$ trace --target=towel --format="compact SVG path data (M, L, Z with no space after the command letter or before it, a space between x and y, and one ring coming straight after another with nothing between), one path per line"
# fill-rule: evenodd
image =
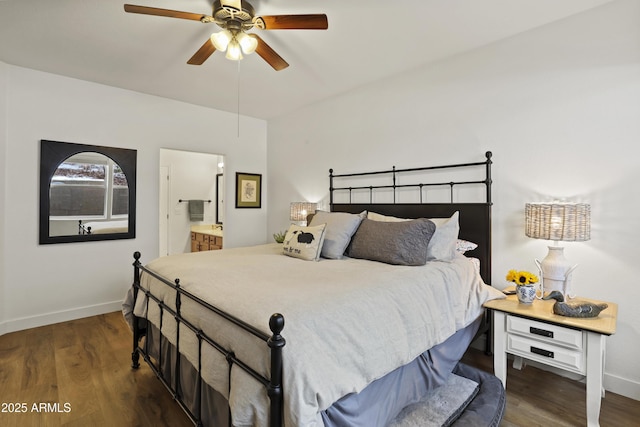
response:
M189 200L188 202L189 206L188 206L190 218L191 221L204 221L204 200Z

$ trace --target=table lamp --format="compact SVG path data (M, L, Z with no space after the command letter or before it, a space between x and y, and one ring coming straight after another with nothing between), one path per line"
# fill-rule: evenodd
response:
M316 212L317 207L317 203L303 202L292 202L290 205L290 220L293 221L301 222L306 226L307 219L307 215L311 214Z
M540 272L543 291L548 292L555 290L561 291L566 298L570 296L572 274L577 265L573 265L564 257L564 248L558 245L558 241L585 241L590 239L590 204L579 203L551 202L553 203L526 203L525 208L525 233L528 237L555 241L553 246L548 246L549 252L542 261L535 260Z

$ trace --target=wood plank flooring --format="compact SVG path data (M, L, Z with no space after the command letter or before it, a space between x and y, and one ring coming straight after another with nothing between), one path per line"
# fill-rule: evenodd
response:
M112 426L164 426L179 427L191 425L187 417L142 360L140 370L135 371L130 368L131 334L119 311L107 314L33 329L0 336L0 399L2 410L21 409L24 402L24 412L0 412L0 427ZM529 366L519 372L510 367L508 373L507 408L501 427L586 426L584 385ZM610 393L602 400L601 427L640 427L640 402ZM466 363L492 372L492 358L472 349L463 358Z
M507 374L507 404L501 427L563 427L586 426L586 389L585 384L528 365L521 370L514 369L509 363ZM607 391L601 402L600 427L640 427L640 402ZM493 358L478 350L469 349L463 358L463 362L489 372L493 373Z
M9 404L25 404L25 412L15 413L0 412L0 426L6 427L43 426L191 426L189 420L159 381L143 361L139 370L130 369L132 335L120 312L107 314L8 334L0 337L0 399L3 410L9 410Z

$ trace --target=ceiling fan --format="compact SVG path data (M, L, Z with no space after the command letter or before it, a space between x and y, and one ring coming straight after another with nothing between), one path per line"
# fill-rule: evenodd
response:
M127 4L123 5L125 12L159 16L199 21L203 23L215 23L223 30L213 34L186 63L193 65L201 65L217 50L226 51L226 58L233 60L239 60L243 58L242 54L249 54L255 52L277 71L281 70L289 66L287 62L256 34L246 32L254 28L264 30L304 29L325 30L329 27L326 14L282 15L276 15L256 16L252 5L244 0L215 0L213 4L213 11L211 15Z

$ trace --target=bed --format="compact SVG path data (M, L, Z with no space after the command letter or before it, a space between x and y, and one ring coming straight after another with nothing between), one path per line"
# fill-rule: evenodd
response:
M196 425L321 426L387 426L401 410L445 382L476 335L489 331L482 303L504 295L489 286L491 260L491 153L481 162L337 175L330 171L330 211L316 213L305 227L291 225L284 243L169 256L142 265L140 253L134 254L134 281L123 308L133 330L132 366L137 369L141 355ZM444 170L463 174L460 180L409 183L404 176L414 179L417 173L435 173L438 179ZM483 201L467 202L454 201L459 186L481 187ZM448 202L425 202L432 189L447 188ZM482 178L469 178L468 170L481 169ZM408 191L418 189L419 196L408 202ZM360 185L362 179L373 177L374 184Z
M128 218L123 220L94 221L82 223L82 219L78 221L78 234L85 235L119 233L126 233L128 230Z

